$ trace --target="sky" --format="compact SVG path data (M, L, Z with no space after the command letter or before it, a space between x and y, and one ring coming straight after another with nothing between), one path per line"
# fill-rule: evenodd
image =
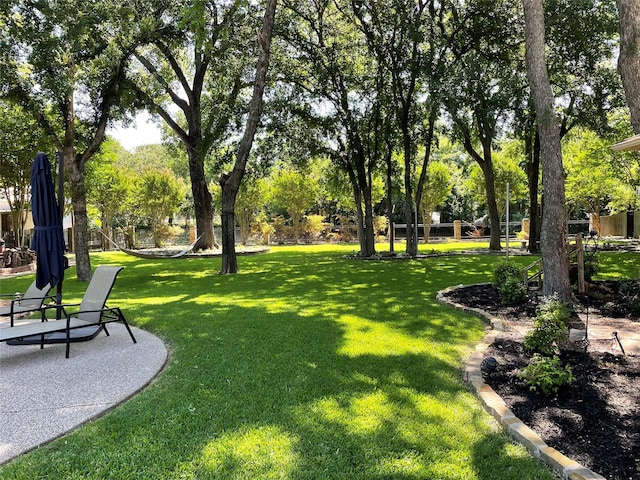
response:
M132 151L137 147L143 145L161 143L161 133L160 126L156 123L152 121L150 115L146 112L141 112L136 117L135 121L129 127L124 128L118 123L113 127L107 129L106 134L118 140L126 150Z

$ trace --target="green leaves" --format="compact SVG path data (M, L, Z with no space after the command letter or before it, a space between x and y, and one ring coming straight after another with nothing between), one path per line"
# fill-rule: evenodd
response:
M536 354L531 360L528 366L524 368L520 375L526 382L529 387L532 391L540 391L545 394L549 395L558 391L560 387L573 383L575 378L569 365L562 366L560 359L556 356L550 357L546 357Z

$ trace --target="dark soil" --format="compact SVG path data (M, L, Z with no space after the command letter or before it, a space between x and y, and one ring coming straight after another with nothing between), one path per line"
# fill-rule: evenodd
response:
M613 331L640 332L640 319L615 301L619 287L619 282L594 282L589 285L590 296L581 298L578 307L580 321L584 324L588 320L590 341L586 348L582 342L560 355L562 362L571 366L576 381L572 385L564 387L556 394L548 395L530 391L518 375L530 358L523 348L523 334L531 325L537 306L537 297L533 292L526 303L516 306L505 306L500 301L499 293L490 285L471 286L458 289L450 294L449 298L460 304L481 309L508 320L505 331L485 354L497 359L498 365L493 373L485 375L485 380L504 400L517 417L530 427L549 445L588 468L611 480L640 480L640 357L636 355L623 355L617 343L610 338Z

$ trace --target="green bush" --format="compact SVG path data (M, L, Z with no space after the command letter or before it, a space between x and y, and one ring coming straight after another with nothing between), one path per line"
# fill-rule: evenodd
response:
M496 264L493 270L493 287L499 288L509 278L514 278L512 277L521 278L520 268L515 264L507 260L502 260Z
M568 331L572 309L556 295L543 299L534 320L534 328L525 335L524 343L526 350L546 355L552 355L556 353L560 346L567 341L568 335Z
M630 312L638 314L640 313L640 279L638 280L627 280L620 283L620 290L621 300L625 308L629 310Z
M506 260L503 260L494 267L493 274L493 286L499 290L502 302L508 304L516 304L524 302L527 298L527 294L522 277L521 270L517 265Z
M182 227L166 224L159 224L154 227L153 239L154 237L154 246L159 247L163 246L166 242L170 242L176 240L183 231Z
M306 215L303 220L303 226L304 232L307 237L311 239L316 239L320 237L323 233L329 230L329 226L322 221L326 218L321 215Z
M527 297L527 292L523 282L520 278L510 277L499 287L502 302L506 304L512 305L521 303L525 301Z
M375 216L373 219L374 231L376 235L379 234L384 234L385 231L387 227L387 218L384 216Z
M569 365L563 367L558 356L549 357L545 357L536 353L527 365L519 375L524 379L530 390L535 391L540 391L547 395L552 393L556 393L561 386L570 384L576 380Z

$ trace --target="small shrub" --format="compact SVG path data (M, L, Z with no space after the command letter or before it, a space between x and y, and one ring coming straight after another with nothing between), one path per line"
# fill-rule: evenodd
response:
M173 241L178 238L181 233L183 233L183 229L181 227L167 224L160 224L156 225L153 231L154 245L156 247L161 247L167 242Z
M374 216L373 221L373 225L375 234L379 234L383 235L384 234L387 227L387 218L384 216Z
M521 274L520 269L517 265L507 260L502 260L496 264L493 270L493 283L494 287L498 288L509 278L515 277L520 278Z
M569 324L571 319L571 308L556 295L554 295L543 300L539 308L534 321L534 328L525 335L524 342L525 348L529 351L536 352L545 355L551 355L555 354L561 345L567 341Z
M260 237L263 244L269 244L271 240L271 236L275 234L275 228L269 222L265 214L263 213L259 213L251 224L251 235L257 235Z
M346 242L352 241L357 238L357 227L356 222L354 217L350 216L340 215L336 215L336 226L339 227L339 241Z
M636 280L628 280L621 282L620 287L621 302L627 310L628 309L631 313L640 314L640 279Z
M288 240L292 238L292 226L287 225L287 221L283 216L278 216L272 219L273 233L278 241L283 241Z
M524 379L530 390L535 391L540 391L547 395L552 393L556 393L561 386L568 385L575 381L571 368L567 365L563 367L558 356L549 357L545 357L536 353L530 361L527 367L520 373L520 377Z
M505 260L498 263L493 270L493 286L499 290L502 302L508 304L516 304L521 303L527 299L527 293L522 279L522 275L519 267L513 263Z
M313 240L317 239L324 233L329 229L328 225L323 222L324 218L322 215L306 215L303 220L303 226L304 234L309 238Z
M506 304L513 305L521 303L525 301L527 297L527 292L523 282L520 278L510 277L499 287L502 302Z

